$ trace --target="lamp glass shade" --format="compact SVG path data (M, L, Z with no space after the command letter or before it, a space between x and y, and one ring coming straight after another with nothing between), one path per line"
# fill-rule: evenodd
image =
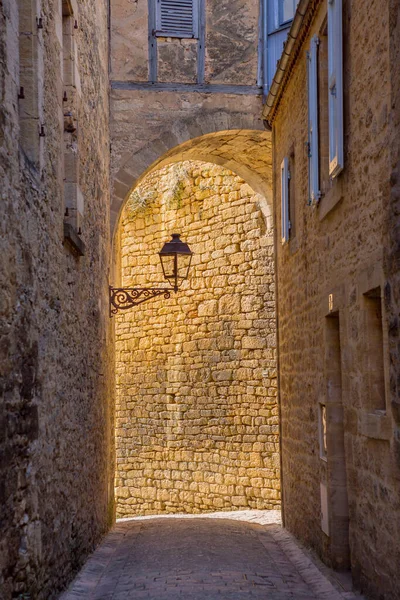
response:
M165 243L162 249L159 253L161 263L164 276L176 292L183 280L187 279L193 254L188 245L180 240L180 234L172 234L172 239L168 242Z

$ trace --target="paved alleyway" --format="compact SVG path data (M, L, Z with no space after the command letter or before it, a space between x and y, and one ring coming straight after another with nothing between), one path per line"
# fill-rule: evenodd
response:
M129 599L174 600L234 600L238 599L271 600L338 600L359 598L335 582L331 583L320 570L277 523L268 523L268 514L264 520L247 514L247 522L217 518L178 518L174 517L138 519L119 522L86 564L84 568L66 593L62 596L62 600L125 600ZM325 574L329 574L327 569L323 568Z

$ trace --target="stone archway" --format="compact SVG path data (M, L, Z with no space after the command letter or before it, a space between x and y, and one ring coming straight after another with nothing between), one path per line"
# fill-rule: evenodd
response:
M205 114L189 121L182 120L177 127L167 131L163 130L158 137L143 145L133 153L122 153L118 158L118 164L114 171L114 180L111 210L111 230L115 232L122 209L132 189L152 170L173 162L188 160L200 160L217 164L228 168L240 176L258 193L262 194L272 206L272 143L271 134L260 128L260 121L249 115L221 111L216 114ZM216 123L225 125L225 129L215 131Z
M157 252L174 228L181 231L195 252L190 283L181 293L166 302L159 298L116 317L117 391L117 515L124 516L165 512L195 512L232 509L275 508L279 507L279 447L276 394L273 229L271 207L266 199L235 173L222 166L198 161L199 156L215 156L224 164L232 164L240 156L244 162L236 169L248 173L252 146L244 147L239 155L238 141L249 140L248 134L233 133L203 137L202 143L186 144L163 157L140 180L124 207L116 239L122 286L161 285ZM265 160L251 173L260 190L268 189L267 178L263 181L261 175ZM196 161L183 160L195 155Z

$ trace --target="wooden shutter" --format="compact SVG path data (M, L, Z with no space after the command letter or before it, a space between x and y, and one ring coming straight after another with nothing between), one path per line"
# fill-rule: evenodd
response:
M286 156L281 163L281 218L282 240L282 244L288 242L289 238L289 232L290 228L289 221L289 162Z
M320 200L319 177L319 154L318 105L318 50L319 40L317 36L314 36L311 41L311 45L310 50L307 55L308 63L308 133L309 155L309 203L316 203Z
M279 5L279 26L289 23L293 20L296 9L299 0L280 0Z
M156 0L156 34L160 36L186 38L198 38L198 6L199 0Z
M344 166L343 135L343 43L342 20L342 0L328 0L328 65L329 87L329 173L332 178L336 177L342 170Z

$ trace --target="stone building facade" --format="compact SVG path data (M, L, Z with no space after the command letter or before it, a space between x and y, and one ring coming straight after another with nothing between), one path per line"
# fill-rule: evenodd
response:
M391 123L389 144L390 152L390 191L385 208L384 243L384 270L386 282L386 304L389 352L390 356L389 367L390 400L394 417L397 424L400 420L400 410L399 347L398 343L400 332L400 251L399 247L400 233L399 226L400 204L400 138L398 134L400 130L400 11L399 3L392 0L388 5L390 79L391 99ZM400 454L400 435L397 428L394 438L394 445L397 461Z
M114 324L118 357L118 511L122 513L278 506L279 498L275 389L279 391L283 507L286 526L335 568L351 568L355 583L373 598L398 599L400 442L399 317L400 88L399 5L398 0L343 0L343 26L344 152L330 177L329 103L338 106L337 79L328 76L330 26L326 11L342 3L338 0L300 0L275 80L270 81L276 57L290 25L273 0L197 0L195 30L182 36L166 29L154 0L1 0L0 5L0 171L1 175L0 304L0 598L55 599L114 520ZM175 225L181 225L196 253L191 283L165 307L159 300L139 311L109 319L108 284L159 282L155 254ZM171 177L182 193L179 205L166 206ZM137 214L131 201L150 196L153 200ZM271 206L274 199L275 254L271 245ZM273 321L272 297L277 294L277 329ZM128 461L139 436L138 461ZM202 393L212 400L212 410L200 403ZM176 172L185 165L190 175L176 179ZM201 250L204 239L214 250ZM276 328L278 356L273 351ZM263 113L263 92L269 96ZM134 263L137 251L144 263Z
M139 269L133 269L134 251L139 249L153 262L162 234L167 235L165 219L182 223L199 247L202 230L213 249L222 226L221 215L215 220L211 211L190 212L196 194L209 194L197 186L205 182L201 176L175 215L155 201L156 216L163 225L151 224L150 212L143 231L143 219L128 218L125 206L131 206L130 195L146 194L162 185L158 169L168 168L162 179L189 161L204 161L217 173L228 169L233 188L216 182L221 175L208 176L216 205L221 194L230 196L224 214L227 229L236 227L233 219L243 219L242 210L249 210L254 196L269 219L272 196L271 179L271 136L262 123L262 62L265 58L260 38L263 17L262 2L239 0L232 5L201 0L191 3L198 12L192 36L163 31L158 12L163 3L141 0L134 3L121 0L111 3L111 129L113 187L111 217L114 236L114 286L142 280ZM265 410L256 394L264 390L267 403L271 400L260 366L254 375L250 361L266 360L265 371L274 369L273 346L266 342L274 337L273 319L257 318L248 337L258 337L259 348L242 348L242 326L234 333L238 320L245 321L238 288L233 304L239 303L236 316L224 312L224 301L212 300L211 288L206 294L209 307L196 308L200 302L190 294L180 299L174 311L187 310L193 318L186 331L180 331L179 319L170 323L176 345L166 341L167 331L160 336L155 323L166 319L159 300L138 314L124 315L117 327L118 369L117 488L119 515L130 515L138 512L209 510L229 506L273 506L279 502L276 424L273 404L253 423L257 410ZM221 317L232 331L228 336L233 347L219 348L216 340L206 339L207 321L216 322L216 329L222 326ZM247 466L261 469L256 476L246 471L245 460L239 474L234 475L233 456L243 456L254 443L254 461ZM207 410L213 412L212 400L219 394L225 407L208 433L204 429ZM226 460L221 458L222 437L233 425L236 439ZM261 291L254 281L249 285L254 290L255 302L272 302L273 289ZM252 190L250 196L235 203L234 197L238 192L238 175ZM208 274L211 281L229 277L229 265L221 265ZM192 362L201 364L207 379L197 381L190 369ZM175 402L180 408L173 411L179 436L164 419ZM245 416L239 401L248 402L252 398L254 414ZM245 229L224 236L238 238L236 243L245 244ZM162 416L142 429L147 416L160 410ZM198 450L188 464L187 449L190 444L198 445ZM200 394L210 395L211 408L201 407ZM266 276L271 278L272 255L268 256ZM231 260L238 261L249 255L239 250ZM135 235L149 241L148 247L135 241ZM143 376L143 364L147 364L153 375ZM171 352L170 365L158 365ZM219 357L215 369L221 375L211 374L211 365ZM191 340L198 326L199 343ZM230 273L233 278L238 268L235 262ZM141 452L134 440L143 439ZM147 341L141 338L143 329L148 332ZM227 252L234 246L226 239ZM214 251L222 253L226 260L223 246ZM171 481L164 475L175 472ZM201 250L204 262L209 254ZM216 376L229 378L217 382ZM209 228L214 218L216 229ZM236 373L245 379L236 380Z
M398 46L394 32L398 30L399 7L387 1L302 2L292 26L291 39L278 68L276 81L267 100L263 115L272 127L274 146L274 205L276 212L278 359L281 420L284 524L299 538L314 547L327 562L338 568L351 568L355 584L371 597L395 600L400 594L398 570L400 528L399 477L398 300L398 143L393 144L393 137L398 138ZM343 94L343 125L341 129L341 90ZM343 154L339 144L343 133ZM373 22L373 35L367 30Z
M162 286L163 282L158 252L173 231L178 231L194 253L189 277L177 294L166 300L161 296L134 308L116 315L116 492L117 516L257 508L270 510L280 506L279 430L276 394L274 263L271 207L240 178L225 168L208 163L184 161L151 172L134 191L125 207L121 221L120 246L123 287Z
M112 436L113 386L107 289L110 251L109 197L108 72L107 13L105 3L92 0L78 3L74 0L4 0L0 5L0 173L1 185L0 222L1 322L0 481L0 597L4 600L12 598L49 599L57 596L113 521L113 463Z
M262 123L262 65L265 60L260 34L263 20L260 0L235 0L231 2L195 0L191 4L197 7L197 20L191 37L164 33L157 20L158 8L163 4L154 0L114 0L111 4L111 128L113 185L111 215L112 223L117 225L122 206L130 192L148 170L171 154L181 153L184 158L194 158L185 154L199 144L203 144L194 159L216 162L234 170L238 164L247 165L247 173L239 173L256 191L260 191L246 175L258 170L258 179L267 182L262 193L270 192L271 153L258 148L257 133L261 142L271 140ZM232 139L237 132L241 132L232 156ZM209 145L204 137L219 134ZM224 136L227 132L231 133L229 149ZM246 140L243 132L248 132Z
M204 161L232 171L228 178L237 186L237 175L252 187L251 198L257 193L266 215L271 204L271 136L264 128L261 117L263 48L259 41L263 15L260 0L238 1L228 8L227 4L200 0L191 3L197 10L191 34L176 34L159 20L162 3L143 0L133 3L120 0L111 3L111 130L113 186L111 218L114 235L114 266L112 283L117 286L142 277L133 268L136 227L143 226L143 219L129 220L124 206L132 194L147 194L149 187L162 185L156 170L180 164L184 161ZM256 427L271 427L268 450L256 450L255 466L265 470L265 490L261 493L243 470L241 483L233 474L232 454L223 468L218 452L222 443L222 412L207 441L199 434L197 455L189 461L179 458L204 424L207 409L199 404L200 393L221 394L229 415L226 427L230 427L235 403L244 392L244 384L235 380L235 370L254 383L253 403L255 412L261 408L254 389L264 389L266 398L271 398L259 373L240 371L241 332L229 335L233 348L214 347L216 340L191 341L197 325L200 338L210 319L221 327L218 301L213 302L208 290L210 306L195 318L197 299L192 308L194 322L190 331L179 331L179 320L171 323L173 336L183 339L172 345L156 332L155 322L165 320L161 300L141 311L143 317L124 315L117 327L118 367L118 463L117 486L119 514L129 515L138 512L208 510L234 504L228 496L234 496L237 507L277 504L278 498L276 436L273 411L259 416ZM175 216L193 236L194 245L199 244L200 226L212 246L223 222L212 232L207 218L190 212L192 203L187 199ZM148 246L140 245L141 251L153 262L156 244L161 245L161 233L167 234L165 220L173 214L155 202L156 217L164 225L137 231L139 239L151 240ZM182 386L188 396L185 416L173 410L180 432L175 441L166 441L168 424L162 421L175 401L179 378L190 378ZM219 365L220 377L229 376L224 384L213 379L209 365L209 381L195 381L189 371L191 362L202 364L218 356L221 362L233 362L228 369ZM245 431L246 427L254 428L254 423L236 423L237 445L231 453L248 451L249 444L261 444L265 431ZM142 426L146 415L153 414L156 405L163 416L145 430ZM245 355L255 352L267 361L274 361L274 356L267 357L268 346L243 350ZM236 207L233 199L226 208L226 219L234 219L244 206ZM174 347L169 361L182 362L182 368L156 365ZM188 310L194 298L185 294L174 310ZM253 327L261 340L268 328L261 317ZM205 183L199 175L199 181L188 194L188 199L203 192L195 186ZM222 185L210 182L216 204ZM240 305L236 317L226 317L227 327L232 328L241 313ZM209 278L228 277L229 267L225 273L209 272ZM225 185L223 193L234 196L238 190ZM147 379L143 374L144 362L154 374ZM232 234L244 243L245 230ZM143 438L142 453L132 442ZM173 468L175 479L169 482L165 476ZM271 302L272 287L261 302ZM197 464L206 473L196 473L197 480L193 479ZM176 401L182 413L182 391ZM143 328L148 333L147 340L140 339ZM239 355L235 360L228 359L230 351ZM203 455L208 445L215 454ZM197 411L203 411L200 422L196 422ZM250 439L238 439L243 431ZM174 374L178 381L167 383ZM239 260L241 251L231 260ZM240 420L244 408L235 417ZM274 325L268 335L274 336ZM238 291L234 303L240 301ZM225 225L234 228L234 221ZM232 277L238 267L233 265ZM256 360L248 355L244 360Z

